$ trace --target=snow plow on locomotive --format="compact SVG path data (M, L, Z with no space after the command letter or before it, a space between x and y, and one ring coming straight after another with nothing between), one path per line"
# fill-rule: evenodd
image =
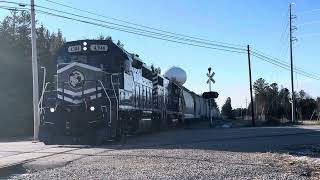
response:
M160 130L177 123L183 123L188 121L202 118L207 119L209 115L208 101L188 90L180 84L157 73L145 64L137 55L129 53L111 40L80 40L65 43L58 52L56 58L56 63L57 71L53 82L48 82L44 83L39 105L40 115L39 139L46 144L99 144L105 141L118 139L125 135Z

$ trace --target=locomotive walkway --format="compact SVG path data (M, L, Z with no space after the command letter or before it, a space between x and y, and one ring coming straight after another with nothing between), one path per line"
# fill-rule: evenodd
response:
M77 146L62 146L56 145L46 146L41 143L32 143L32 141L24 141L0 142L0 176L7 176L13 173L24 173L25 169L31 169L39 171L39 173L48 169L56 168L57 171L71 162L75 163L80 162L88 158L96 158L102 160L106 155L106 159L111 154L119 154L119 157L126 156L121 152L130 151L150 151L150 149L155 149L155 152L164 150L166 151L182 152L188 149L192 149L198 153L204 151L246 153L252 152L257 153L274 152L279 152L286 151L286 148L293 145L308 144L320 144L320 126L299 126L295 127L270 127L248 128L220 129L209 129L205 128L189 129L180 129L135 137L128 138L125 144L112 145L108 145L101 147ZM162 158L158 154L153 154L156 158ZM181 158L180 155L176 157L173 155L169 158ZM48 176L42 179L51 178ZM137 179L144 178L139 176ZM140 167L145 164L139 164Z

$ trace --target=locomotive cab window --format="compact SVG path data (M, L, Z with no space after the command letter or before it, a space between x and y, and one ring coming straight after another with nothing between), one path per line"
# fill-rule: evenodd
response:
M70 56L70 63L74 62L85 63L83 64L88 64L88 56L82 55L72 55L74 56Z
M57 59L57 64L67 63L71 63L76 62L91 65L98 67L102 64L104 65L109 63L104 63L107 61L107 57L106 54L102 54L86 55L76 54L78 55L70 55L58 56Z

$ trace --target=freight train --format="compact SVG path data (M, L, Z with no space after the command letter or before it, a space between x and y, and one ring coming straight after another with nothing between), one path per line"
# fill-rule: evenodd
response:
M55 63L57 69L52 82L43 83L43 89L41 95L39 106L40 121L39 132L39 139L46 144L99 144L105 141L116 140L127 135L160 130L176 125L209 118L210 111L208 101L200 96L187 89L173 77L166 77L161 75L144 63L136 54L128 53L122 46L115 43L111 39L107 40L80 40L65 43L56 54Z

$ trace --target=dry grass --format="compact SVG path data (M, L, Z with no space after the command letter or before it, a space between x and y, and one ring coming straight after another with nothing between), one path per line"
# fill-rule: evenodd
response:
M307 120L306 121L302 121L302 125L320 125L320 119L319 121L313 120L314 121Z

